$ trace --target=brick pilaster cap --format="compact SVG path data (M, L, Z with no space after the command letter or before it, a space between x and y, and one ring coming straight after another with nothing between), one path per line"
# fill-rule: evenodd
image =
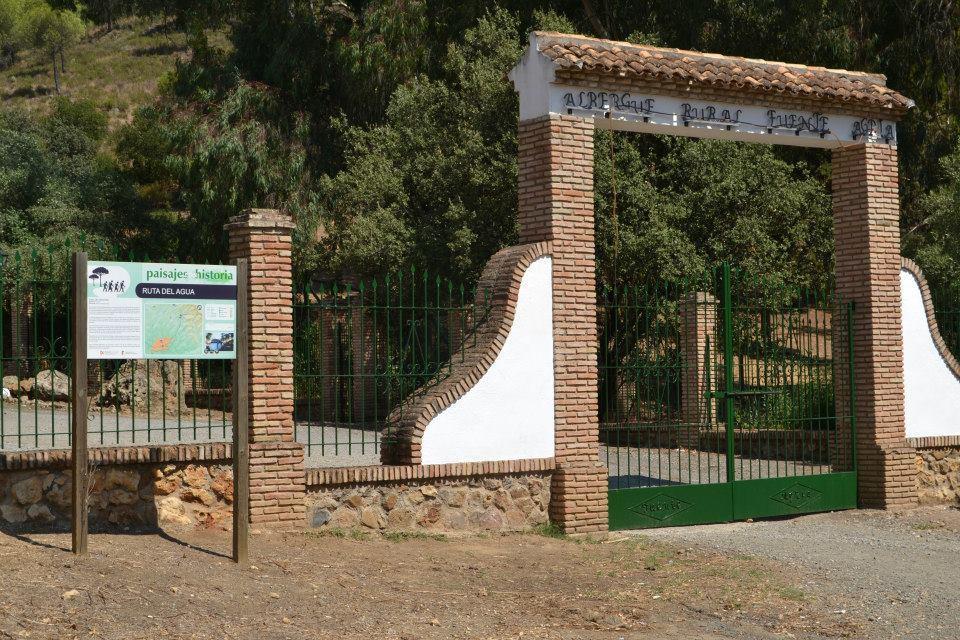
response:
M252 228L264 231L274 230L278 231L291 230L296 226L290 215L275 209L248 209L235 216L231 217L223 228L227 231Z

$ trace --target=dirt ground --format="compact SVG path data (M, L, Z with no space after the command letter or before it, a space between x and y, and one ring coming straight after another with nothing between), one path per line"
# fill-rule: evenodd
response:
M230 550L228 533L92 534L88 559L75 559L68 551L68 534L0 534L0 638L271 638L402 638L407 640L469 638L633 639L638 638L835 638L861 635L868 622L853 614L837 615L835 602L812 586L814 577L795 567L756 558L617 534L603 541L556 538L547 533L450 539L410 536L360 538L348 534L320 536L310 532L255 535L251 542L251 567L237 568L224 555Z
M863 635L869 638L952 640L960 636L960 508L945 506L931 506L897 512L862 510L747 523L665 529L648 532L644 537L666 544L691 546L705 551L745 554L778 562L781 567L794 567L802 574L811 576L811 588L848 615L867 620Z

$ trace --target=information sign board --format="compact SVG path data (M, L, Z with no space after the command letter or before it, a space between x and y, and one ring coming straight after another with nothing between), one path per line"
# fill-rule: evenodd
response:
M87 268L87 291L88 307L87 330L89 359L235 359L237 280L236 266L89 261Z

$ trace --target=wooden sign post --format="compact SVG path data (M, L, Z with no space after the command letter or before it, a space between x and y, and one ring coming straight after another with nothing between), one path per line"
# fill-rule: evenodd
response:
M88 306L87 295L87 253L75 252L72 256L72 275L73 307L71 333L72 343L72 387L71 391L72 407L72 511L71 516L72 538L72 552L77 555L86 555L88 550L88 495L89 477L87 439L87 319Z
M233 561L239 564L246 564L248 556L249 516L249 427L248 421L249 379L249 264L247 259L238 259L236 263L237 271L236 338L236 357L234 364L232 392L233 426L233 468L234 480L233 503Z

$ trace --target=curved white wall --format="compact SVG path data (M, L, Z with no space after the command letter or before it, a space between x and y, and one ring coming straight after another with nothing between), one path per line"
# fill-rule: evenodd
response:
M951 436L960 434L960 382L943 360L934 342L929 326L919 284L913 274L903 268L901 272L902 320L904 359L905 425L907 437Z
M422 437L421 452L422 465L554 457L554 389L552 299L552 259L545 255L532 262L522 277L512 327L497 358L479 381L452 405L443 411L428 424Z

